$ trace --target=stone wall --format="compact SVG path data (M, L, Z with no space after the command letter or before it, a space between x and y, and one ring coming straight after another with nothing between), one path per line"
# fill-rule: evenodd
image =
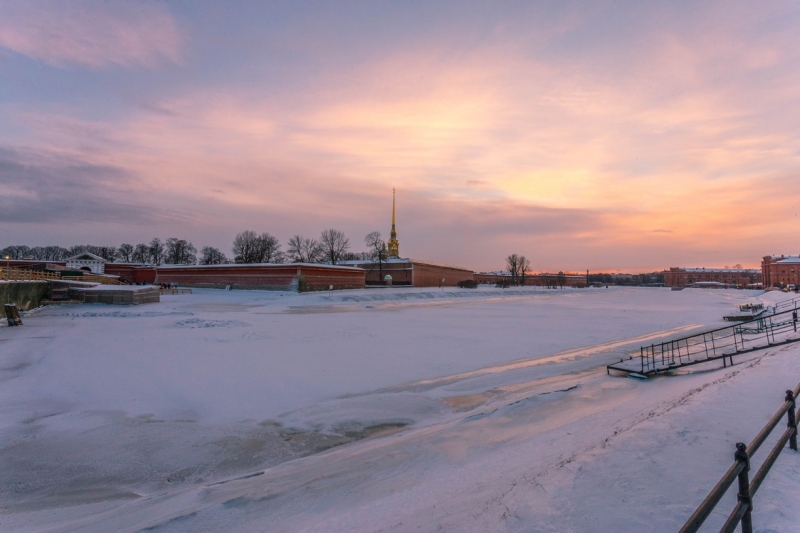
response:
M0 297L1 303L16 303L18 308L24 310L29 310L39 306L41 302L47 295L47 281L15 282L0 282Z
M227 288L238 289L282 290L326 290L331 286L337 290L342 289L365 288L365 272L358 268L310 264L237 264L229 265L180 266L173 265L156 267L156 283L175 283L183 287Z

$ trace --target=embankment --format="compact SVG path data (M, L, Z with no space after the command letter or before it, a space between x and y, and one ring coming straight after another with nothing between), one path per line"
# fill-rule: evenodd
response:
M23 310L29 310L39 306L42 299L46 298L47 292L47 281L11 281L9 282L0 282L0 301L3 303L16 303L18 307Z

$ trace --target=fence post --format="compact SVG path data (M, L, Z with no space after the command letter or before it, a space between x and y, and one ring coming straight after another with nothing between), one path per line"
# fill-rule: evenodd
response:
M644 373L644 356L643 347L640 347L640 351L641 371L643 375Z
M785 401L790 402L790 406L787 412L788 416L788 420L787 427L794 428L795 432L791 435L789 443L791 449L798 452L797 441L797 430L795 416L795 399L792 390L787 390Z
M751 513L752 509L752 499L750 493L749 473L750 467L750 463L745 443L736 443L735 459L740 462L744 462L745 466L738 475L739 488L738 497L738 501L743 504L747 505L747 509L741 519L742 529L742 533L753 533Z

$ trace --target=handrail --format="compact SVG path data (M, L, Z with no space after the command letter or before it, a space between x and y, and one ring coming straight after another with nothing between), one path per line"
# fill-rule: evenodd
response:
M90 282L102 284L107 285L124 285L116 278L107 276L99 275L86 274L81 276L64 276L60 279L68 281L77 281Z
M748 446L743 443L736 443L735 461L725 474L680 530L680 533L696 533L737 477L739 482L738 501L719 533L732 533L740 522L744 533L752 533L752 498L760 487L769 471L788 442L790 449L797 451L797 426L800 421L800 412L795 413L795 401L800 393L800 383L795 389L786 391L785 402ZM750 469L750 459L777 425L785 413L787 413L787 428L769 454L751 481L748 474Z
M678 366L722 358L723 361L731 356L776 344L775 333L796 333L798 324L798 309L794 308L744 321L739 324L722 327L659 343L640 347L641 369L642 374L673 364ZM759 342L760 338L767 342Z
M800 302L800 296L792 299L776 303L773 307L776 313L780 309L785 307L789 307L791 308L796 307L796 303Z
M10 281L28 281L51 280L55 280L60 279L60 273L58 272L39 271L27 269L22 269L13 267L5 269L0 266L0 279Z

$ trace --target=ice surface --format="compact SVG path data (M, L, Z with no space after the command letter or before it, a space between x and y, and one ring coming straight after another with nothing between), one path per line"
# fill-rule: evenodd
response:
M723 324L722 315L736 304L761 298L770 303L790 295L747 291L622 288L573 290L397 288L310 294L200 290L191 295L163 295L161 303L135 307L87 305L53 307L26 316L25 327L0 329L0 489L4 503L0 523L8 531L136 531L153 526L158 531L618 531L677 530L732 461L733 442L751 439L781 403L783 391L800 382L794 346L753 353L726 370L715 366L643 382L605 375L605 364L627 357L643 343ZM800 512L797 501L799 454L784 452L757 497L756 527L789 532ZM732 508L731 495L716 520Z

